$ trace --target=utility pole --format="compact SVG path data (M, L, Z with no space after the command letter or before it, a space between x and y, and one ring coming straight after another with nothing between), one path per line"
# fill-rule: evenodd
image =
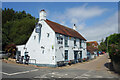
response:
M109 45L108 41L109 43L109 38L107 38L107 54L108 52L108 43Z

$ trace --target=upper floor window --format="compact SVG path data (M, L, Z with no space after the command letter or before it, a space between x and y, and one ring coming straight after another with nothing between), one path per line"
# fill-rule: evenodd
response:
M47 37L51 36L49 35L51 34L47 33Z
M82 40L80 38L80 49L82 46Z
M68 45L68 38L69 37L65 36L65 47L69 46Z
M63 44L63 38L61 37L57 37L57 43L59 44Z
M36 25L36 33L40 33L41 31L42 23L41 25L40 23Z
M77 46L75 37L74 40L74 46Z

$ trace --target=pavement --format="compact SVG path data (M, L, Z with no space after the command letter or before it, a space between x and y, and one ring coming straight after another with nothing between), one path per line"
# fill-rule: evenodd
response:
M29 78L33 79L38 78L36 79L43 78L57 78L61 79L64 78L79 79L83 78L87 79L92 78L107 78L115 80L115 78L120 79L120 75L117 74L109 70L109 66L107 66L109 62L108 56L107 55L103 55L99 57L98 57L95 59L88 62L74 64L70 66L60 67L55 68L41 67L37 67L28 65L27 67L27 65L23 65L5 62L2 63L2 73L1 71L3 79L8 78Z

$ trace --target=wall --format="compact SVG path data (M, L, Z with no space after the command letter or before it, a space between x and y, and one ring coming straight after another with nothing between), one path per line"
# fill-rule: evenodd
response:
M26 44L27 51L30 53L28 53L30 57L31 60L32 58L31 63L34 63L36 59L36 63L39 64L51 64L55 65L56 64L55 61L55 43L54 45L55 39L55 34L53 30L47 25L45 21L41 21L37 22L42 24L41 33L36 33L35 30L35 28L27 43ZM48 35L49 32L49 37L47 37ZM52 46L54 47L52 50Z
M42 24L41 32L40 33L36 33L35 30L34 28L34 30L25 46L29 56L30 56L30 61L31 63L35 63L35 59L36 61L36 63L39 64L45 64L43 65L47 64L56 65L57 62L60 61L65 61L64 54L66 49L67 51L68 49L68 60L74 60L74 51L82 51L82 58L87 58L86 43L83 39L82 42L82 47L84 48L80 48L80 42L79 44L80 40L77 38L76 37L76 42L77 46L74 46L74 38L72 37L68 37L68 47L65 47L65 43L64 45L65 41L64 43L65 36L60 34L55 34L55 33L48 24L45 23L47 22L41 21L38 22ZM61 35L63 38L63 44L58 44L57 41L57 37ZM24 55L24 51L26 51L21 49L22 53L22 55ZM78 59L80 56L81 55L78 55ZM49 32L49 37L47 37L48 35Z
M16 46L18 49L19 52L20 50L21 56L24 56L25 48L24 49L25 45L18 45Z
M77 46L74 46L74 38L72 37L68 37L68 47L65 47L65 36L61 34L56 33L58 34L56 34L55 43L55 52L56 58L56 62L61 61L65 61L64 55L65 57L64 53L65 55L65 50L68 50L68 60L74 60L74 51L82 51L82 58L87 58L86 44L86 42L82 41L82 47L84 47L80 49L80 42L79 44L80 40L77 38L76 37L76 42ZM58 44L57 41L57 37L59 37L61 35L63 39L63 44ZM78 54L78 59L80 56L78 52ZM62 46L63 46L63 48L59 48ZM83 48L84 48L84 49L83 50Z

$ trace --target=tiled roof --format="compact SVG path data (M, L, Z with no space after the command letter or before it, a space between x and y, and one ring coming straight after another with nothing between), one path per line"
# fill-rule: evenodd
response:
M91 41L89 42L85 42L88 43L90 44L91 47L93 43L95 47L96 46L98 45L97 41Z
M94 51L99 50L95 47L89 46L87 46L87 51L88 51L93 54L94 54Z
M57 23L46 19L45 22L57 33L58 33L68 36L75 37L81 39L86 40L83 36L73 29L67 27L59 24Z

